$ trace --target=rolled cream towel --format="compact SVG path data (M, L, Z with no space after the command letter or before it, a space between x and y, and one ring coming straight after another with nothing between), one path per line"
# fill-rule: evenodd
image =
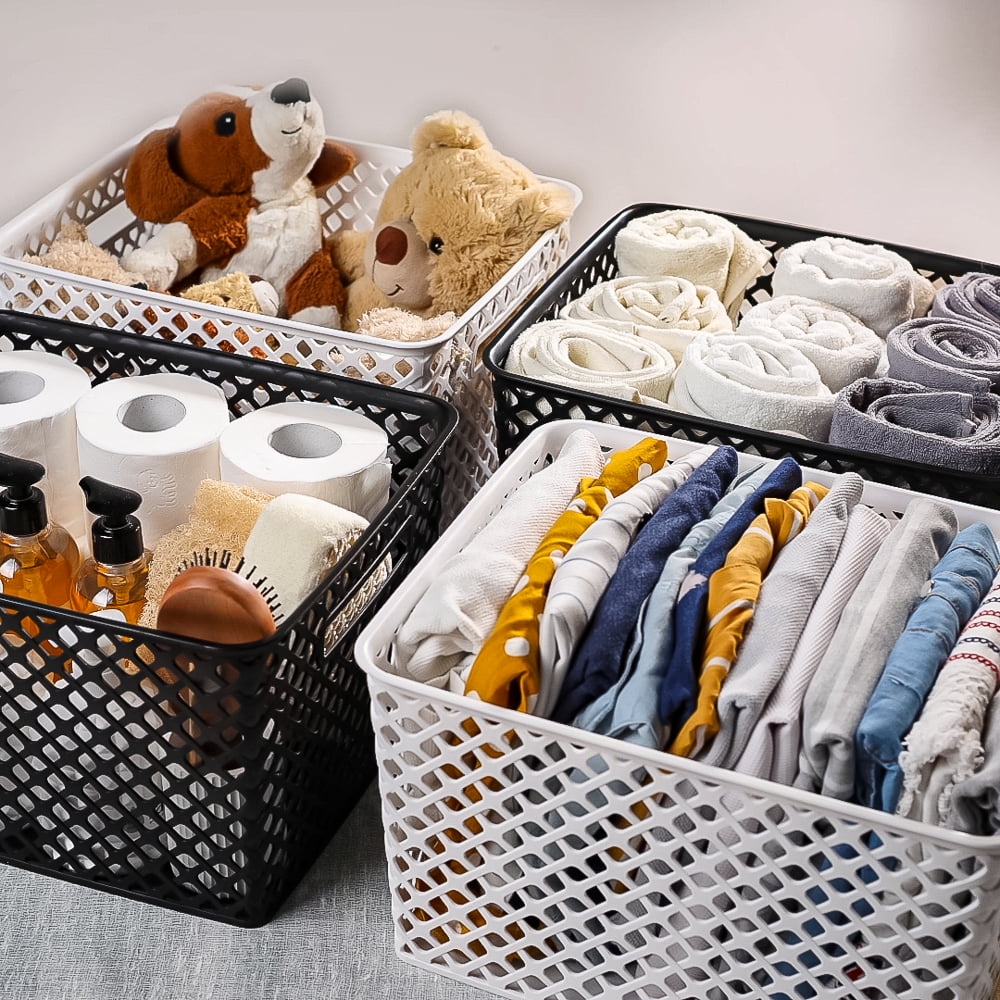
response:
M685 348L699 332L732 332L732 323L715 290L706 286L698 286L681 277L648 278L637 276L626 276L598 283L564 307L560 314L563 318L596 321L625 333L631 333L654 342L667 349L679 365Z
M620 275L673 276L686 279L697 285L708 286L717 292L730 318L735 322L746 289L763 271L770 258L769 251L727 219L714 214L692 209L670 209L631 220L616 236L615 251Z
M507 371L632 402L661 405L665 402L673 380L676 364L670 352L659 344L606 326L596 321L557 319L538 323L523 331L511 347L505 366Z
M1000 325L1000 276L977 272L970 272L951 284L943 287L936 294L931 309L931 315L943 318L963 319L991 326Z
M919 274L907 260L897 253L877 244L865 244L837 236L825 236L788 246L778 257L772 280L773 296L799 295L845 310L883 338L898 324L926 314L934 298L934 288L930 281Z
M687 349L674 381L667 405L684 412L745 427L792 433L817 441L827 441L833 409L834 396L824 383L816 366L792 343L759 336L715 335L699 336Z
M744 314L736 330L737 335L755 335L792 342L817 368L824 383L833 393L859 378L886 374L886 344L869 328L844 311L801 296L784 295L755 305Z
M932 388L973 392L986 392L1000 390L1000 323L994 329L968 319L932 316L904 322L889 333L886 343L890 378L921 384Z

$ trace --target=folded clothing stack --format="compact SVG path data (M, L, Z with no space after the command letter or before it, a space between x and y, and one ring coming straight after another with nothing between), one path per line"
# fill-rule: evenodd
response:
M890 456L912 463L927 464L964 472L992 475L1000 475L1000 396L988 392L976 393L930 389L916 383L884 379L860 379L837 394L833 407L830 443L844 448Z
M912 318L927 315L935 295L932 283L919 274L907 260L897 253L879 245L862 244L842 237L824 236L787 247L778 257L772 280L773 296L800 295L842 309L872 329L883 339L896 326Z
M565 306L559 315L567 319L595 321L620 332L636 335L666 348L679 365L686 347L699 333L727 333L732 331L732 323L716 291L708 286L694 284L684 278L669 276L653 278L626 276L599 283Z
M673 380L676 364L670 352L655 342L593 321L558 319L538 323L524 331L511 348L505 365L506 371L637 403L663 405Z
M696 285L712 287L719 296L730 318L735 322L746 290L763 271L770 258L769 251L727 219L714 214L692 209L672 209L632 219L616 236L615 253L621 275L684 277Z

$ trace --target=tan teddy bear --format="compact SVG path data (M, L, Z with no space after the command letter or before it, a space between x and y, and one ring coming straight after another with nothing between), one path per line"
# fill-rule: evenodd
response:
M441 111L423 120L412 139L413 160L393 180L384 194L373 232L343 230L333 235L328 245L348 289L343 328L356 331L360 317L371 310L395 306L428 318L449 311L460 315L504 275L545 232L571 216L575 203L568 189L556 183L541 181L520 163L496 151L479 123L461 111Z

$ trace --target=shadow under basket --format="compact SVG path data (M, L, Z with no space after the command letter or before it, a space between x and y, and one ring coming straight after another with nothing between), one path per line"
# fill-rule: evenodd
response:
M112 378L166 372L198 376L224 390L232 418L286 399L318 401L355 409L387 430L392 470L390 500L356 544L268 640L237 646L214 645L0 595L0 861L161 906L249 927L271 919L374 777L368 691L351 652L355 636L438 535L444 450L458 419L452 406L428 396L289 366L0 310L0 350L41 350L74 360L96 384Z
M502 461L538 425L561 419L582 419L624 426L706 444L727 444L747 453L768 458L791 457L806 467L838 473L852 471L871 481L990 507L1000 507L1000 476L967 473L844 448L791 435L745 427L684 413L670 408L633 403L507 371L504 367L511 347L524 330L538 322L555 319L563 307L595 285L618 276L615 237L631 220L677 206L649 203L625 208L591 236L489 345L483 360L493 377L498 449ZM715 212L731 221L772 253L764 273L746 291L740 314L771 297L771 281L777 256L794 243L832 234L781 223ZM903 256L938 289L971 271L1000 275L1000 266L888 243L879 243ZM851 236L857 242L875 244L876 240Z

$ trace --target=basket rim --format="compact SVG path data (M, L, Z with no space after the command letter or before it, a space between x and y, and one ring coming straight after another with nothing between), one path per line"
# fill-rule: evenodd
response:
M325 343L347 343L370 349L380 348L405 357L435 351L455 339L485 304L510 284L561 227L554 227L541 235L508 270L505 275L455 319L447 329L433 338L409 342L392 340L202 303L197 303L197 309L178 307L178 303L187 301L176 295L134 288L103 280L89 278L54 268L28 263L9 255L10 247L24 231L34 232L39 216L62 213L76 199L83 188L123 167L136 145L151 132L174 124L179 116L172 115L160 119L117 146L36 200L0 227L0 265L21 270L37 278L52 280L53 275L59 276L64 284L84 291L115 292L120 299L137 295L140 301L156 304L188 319L195 313L226 322L238 319L263 331L302 336ZM413 154L408 148L340 136L327 136L375 159L396 160L404 167ZM582 190L571 181L536 173L541 181L556 183L566 189L573 199L574 213L584 198Z
M519 473L544 453L555 451L572 432L583 429L593 432L603 447L621 448L649 436L667 440L671 457L683 456L706 445L653 433L586 420L557 420L537 426L530 432L394 591L357 638L354 648L355 660L368 677L373 703L379 690L395 690L430 703L438 701L451 710L477 714L506 727L518 727L617 757L727 785L801 809L806 808L861 824L882 827L912 839L933 840L942 845L1000 857L1000 835L984 836L946 829L786 785L582 730L574 726L495 705L426 684L383 668L381 651L392 645L397 625L406 618L433 575L432 567L463 547L471 538L472 526L483 523L490 510L502 502L507 491L518 483ZM993 521L1000 527L1000 512L956 501L945 501L968 519ZM925 494L868 481L864 487L909 501ZM803 467L803 473L822 482L836 480L837 474ZM741 454L741 459L774 466L782 460Z

